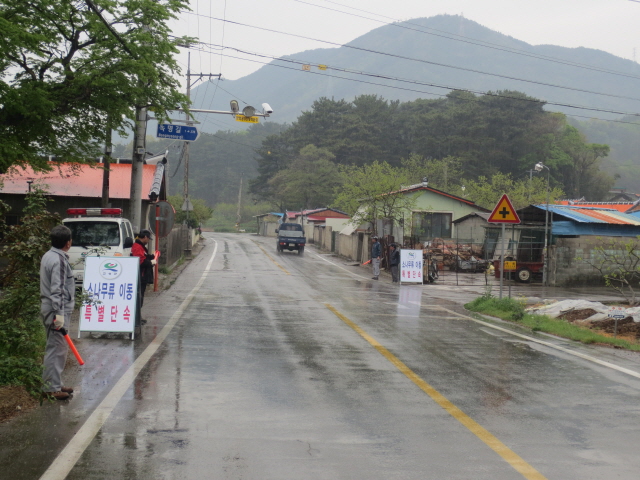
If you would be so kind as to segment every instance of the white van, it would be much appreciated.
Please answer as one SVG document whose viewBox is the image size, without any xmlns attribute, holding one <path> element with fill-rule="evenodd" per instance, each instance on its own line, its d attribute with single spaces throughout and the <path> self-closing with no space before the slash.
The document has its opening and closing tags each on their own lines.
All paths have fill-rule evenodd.
<svg viewBox="0 0 640 480">
<path fill-rule="evenodd" d="M 63 220 L 63 224 L 72 230 L 72 246 L 68 252 L 70 264 L 72 265 L 76 286 L 82 286 L 84 277 L 84 258 L 88 255 L 119 256 L 129 256 L 134 242 L 134 235 L 132 226 L 129 220 L 121 217 L 123 211 L 118 208 L 72 208 L 67 210 L 68 215 L 73 216 Z"/>
</svg>

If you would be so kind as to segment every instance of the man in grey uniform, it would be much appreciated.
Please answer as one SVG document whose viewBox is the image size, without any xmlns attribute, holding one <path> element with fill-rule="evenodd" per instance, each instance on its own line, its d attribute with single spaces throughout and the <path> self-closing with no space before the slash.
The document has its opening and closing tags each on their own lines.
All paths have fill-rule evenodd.
<svg viewBox="0 0 640 480">
<path fill-rule="evenodd" d="M 40 269 L 40 282 L 41 316 L 46 329 L 47 339 L 44 361 L 43 382 L 43 395 L 47 397 L 62 400 L 68 399 L 73 391 L 72 387 L 63 387 L 61 376 L 65 366 L 68 349 L 66 341 L 59 329 L 65 326 L 65 321 L 69 322 L 74 308 L 75 281 L 67 252 L 71 246 L 71 230 L 65 226 L 60 225 L 53 228 L 50 233 L 52 247 L 42 257 Z"/>
</svg>

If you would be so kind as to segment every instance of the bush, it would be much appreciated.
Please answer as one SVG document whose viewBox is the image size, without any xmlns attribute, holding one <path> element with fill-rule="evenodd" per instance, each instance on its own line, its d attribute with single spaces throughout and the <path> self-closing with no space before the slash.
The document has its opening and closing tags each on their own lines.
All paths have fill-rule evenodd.
<svg viewBox="0 0 640 480">
<path fill-rule="evenodd" d="M 22 385 L 35 394 L 41 386 L 41 364 L 46 338 L 40 317 L 39 271 L 41 257 L 50 247 L 49 233 L 52 227 L 60 223 L 60 217 L 46 211 L 47 201 L 43 192 L 37 190 L 26 196 L 27 205 L 23 211 L 22 223 L 9 228 L 4 238 L 5 245 L 0 251 L 0 255 L 9 261 L 2 280 L 3 295 L 0 299 L 0 385 Z"/>
</svg>

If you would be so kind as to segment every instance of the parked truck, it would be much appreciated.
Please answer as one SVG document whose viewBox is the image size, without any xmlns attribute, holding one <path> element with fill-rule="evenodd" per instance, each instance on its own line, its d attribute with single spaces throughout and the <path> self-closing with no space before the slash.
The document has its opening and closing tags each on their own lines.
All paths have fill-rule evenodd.
<svg viewBox="0 0 640 480">
<path fill-rule="evenodd" d="M 294 223 L 282 223 L 277 230 L 276 228 L 277 240 L 277 252 L 280 253 L 286 250 L 290 251 L 297 250 L 300 255 L 304 254 L 304 249 L 306 242 L 302 225 Z"/>
</svg>

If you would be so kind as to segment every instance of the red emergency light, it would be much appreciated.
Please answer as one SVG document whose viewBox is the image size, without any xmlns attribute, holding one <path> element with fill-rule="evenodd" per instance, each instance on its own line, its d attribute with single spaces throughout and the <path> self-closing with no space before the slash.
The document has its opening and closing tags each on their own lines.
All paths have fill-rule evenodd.
<svg viewBox="0 0 640 480">
<path fill-rule="evenodd" d="M 87 216 L 97 216 L 116 215 L 120 216 L 122 213 L 122 209 L 118 208 L 70 208 L 66 210 L 68 215 Z"/>
</svg>

